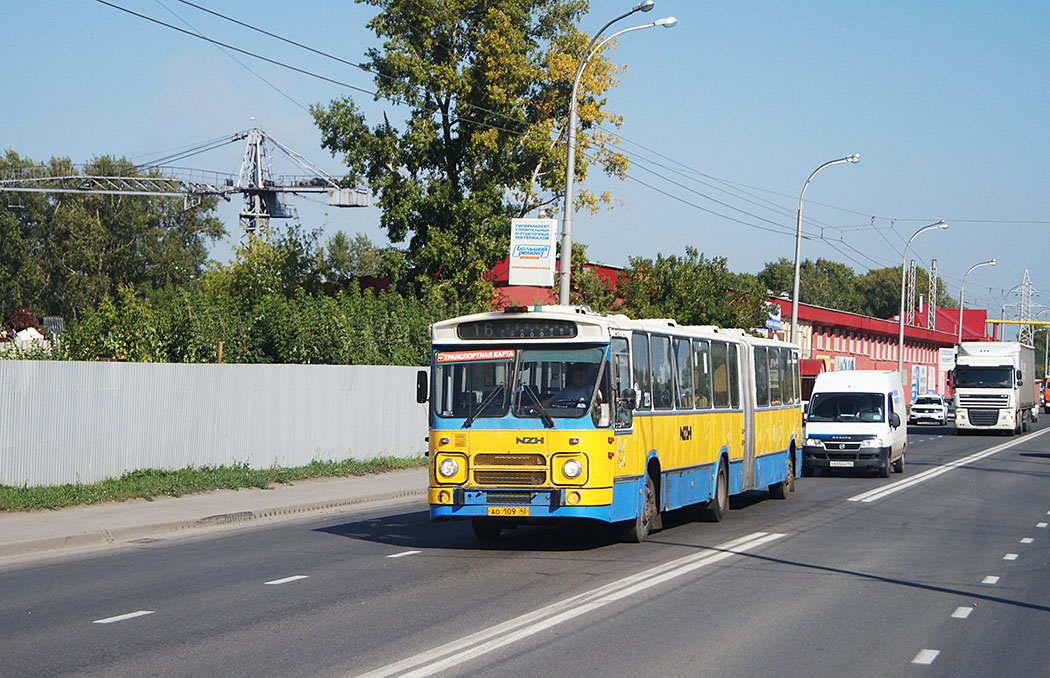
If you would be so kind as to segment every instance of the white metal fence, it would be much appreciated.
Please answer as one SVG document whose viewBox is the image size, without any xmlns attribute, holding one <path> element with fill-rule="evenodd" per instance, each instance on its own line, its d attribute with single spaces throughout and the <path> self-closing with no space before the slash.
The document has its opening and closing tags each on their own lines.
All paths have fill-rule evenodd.
<svg viewBox="0 0 1050 678">
<path fill-rule="evenodd" d="M 378 456 L 413 457 L 426 452 L 426 406 L 415 403 L 415 368 L 384 366 L 161 364 L 0 360 L 0 484 L 21 486 L 90 483 L 142 468 L 178 469 L 190 466 L 247 464 L 253 468 L 305 465 L 313 460 L 367 459 Z"/>
</svg>

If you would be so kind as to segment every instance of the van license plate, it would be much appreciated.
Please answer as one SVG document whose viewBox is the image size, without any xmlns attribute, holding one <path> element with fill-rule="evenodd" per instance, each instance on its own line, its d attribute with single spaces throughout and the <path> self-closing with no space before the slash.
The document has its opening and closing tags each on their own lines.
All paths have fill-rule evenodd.
<svg viewBox="0 0 1050 678">
<path fill-rule="evenodd" d="M 842 467 L 851 468 L 854 466 L 854 462 L 850 460 L 832 460 L 828 463 L 830 467 Z"/>
<path fill-rule="evenodd" d="M 529 506 L 509 506 L 507 507 L 488 507 L 487 512 L 487 516 L 508 517 L 529 517 Z"/>
</svg>

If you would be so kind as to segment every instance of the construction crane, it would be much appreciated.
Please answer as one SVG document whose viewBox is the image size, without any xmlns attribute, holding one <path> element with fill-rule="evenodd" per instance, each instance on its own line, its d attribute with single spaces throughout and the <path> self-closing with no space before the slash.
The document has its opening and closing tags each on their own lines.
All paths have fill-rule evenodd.
<svg viewBox="0 0 1050 678">
<path fill-rule="evenodd" d="M 242 194 L 243 202 L 239 217 L 242 229 L 247 233 L 252 233 L 266 225 L 270 219 L 294 217 L 295 213 L 285 200 L 287 194 L 326 194 L 328 205 L 339 207 L 369 207 L 369 193 L 366 189 L 341 187 L 339 181 L 316 166 L 303 156 L 259 129 L 254 128 L 225 138 L 221 143 L 234 143 L 246 139 L 246 145 L 239 173 L 234 175 L 149 164 L 136 167 L 144 176 L 95 176 L 83 175 L 49 176 L 47 167 L 36 167 L 7 171 L 0 175 L 0 192 L 77 193 L 143 196 L 182 197 L 187 208 L 199 204 L 203 198 L 217 196 L 229 201 L 234 194 Z M 311 174 L 301 176 L 271 177 L 271 159 L 267 141 Z M 179 154 L 180 158 L 213 149 L 222 144 L 209 143 Z"/>
</svg>

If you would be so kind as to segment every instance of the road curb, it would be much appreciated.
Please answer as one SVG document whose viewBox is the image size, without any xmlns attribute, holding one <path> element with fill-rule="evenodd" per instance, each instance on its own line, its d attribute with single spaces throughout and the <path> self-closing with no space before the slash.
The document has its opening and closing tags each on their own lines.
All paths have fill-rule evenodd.
<svg viewBox="0 0 1050 678">
<path fill-rule="evenodd" d="M 0 559 L 21 556 L 46 554 L 50 552 L 126 542 L 136 539 L 182 531 L 223 526 L 298 514 L 305 514 L 351 506 L 426 496 L 426 489 L 420 488 L 317 502 L 304 503 L 259 510 L 217 514 L 198 519 L 154 523 L 123 528 L 98 530 L 72 535 L 67 535 L 0 544 Z"/>
</svg>

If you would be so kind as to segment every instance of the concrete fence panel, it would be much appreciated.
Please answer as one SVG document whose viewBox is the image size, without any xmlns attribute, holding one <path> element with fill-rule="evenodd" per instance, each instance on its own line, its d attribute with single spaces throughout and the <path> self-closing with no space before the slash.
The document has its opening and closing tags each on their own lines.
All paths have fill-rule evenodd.
<svg viewBox="0 0 1050 678">
<path fill-rule="evenodd" d="M 426 452 L 426 406 L 415 403 L 416 367 L 383 366 L 161 364 L 0 360 L 0 484 L 29 486 L 95 482 L 141 468 L 175 469 L 190 466 L 247 464 L 254 468 L 304 465 L 313 460 L 367 459 L 378 456 L 413 457 Z"/>
</svg>

